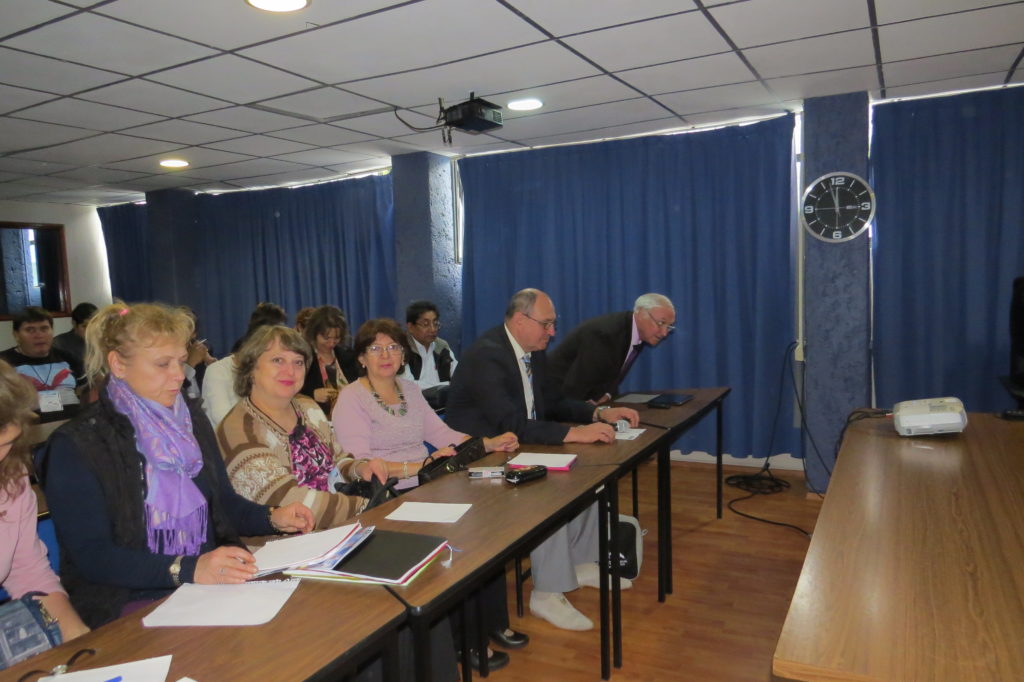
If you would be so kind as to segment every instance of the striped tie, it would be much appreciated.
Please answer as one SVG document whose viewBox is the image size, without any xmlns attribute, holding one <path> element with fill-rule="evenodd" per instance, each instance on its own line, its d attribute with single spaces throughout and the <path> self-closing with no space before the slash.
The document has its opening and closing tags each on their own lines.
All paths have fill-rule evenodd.
<svg viewBox="0 0 1024 682">
<path fill-rule="evenodd" d="M 530 383 L 531 389 L 533 388 L 533 380 L 531 360 L 531 353 L 526 353 L 523 357 L 527 377 Z M 536 402 L 536 397 L 534 394 L 534 399 L 530 414 L 530 419 L 536 419 L 536 410 L 535 406 Z"/>
</svg>

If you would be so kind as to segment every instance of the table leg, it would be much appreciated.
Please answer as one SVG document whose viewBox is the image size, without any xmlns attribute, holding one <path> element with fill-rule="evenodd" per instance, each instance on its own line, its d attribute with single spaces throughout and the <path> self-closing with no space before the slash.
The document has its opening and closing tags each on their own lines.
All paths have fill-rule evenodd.
<svg viewBox="0 0 1024 682">
<path fill-rule="evenodd" d="M 410 626 L 413 637 L 415 674 L 417 682 L 430 682 L 432 666 L 432 656 L 430 642 L 430 623 L 429 618 L 410 616 Z"/>
<path fill-rule="evenodd" d="M 472 599 L 473 604 L 475 608 L 476 621 L 476 645 L 478 654 L 479 670 L 480 676 L 484 678 L 488 677 L 489 672 L 487 656 L 487 636 L 485 632 L 482 601 L 480 598 L 480 591 L 478 590 Z"/>
<path fill-rule="evenodd" d="M 638 498 L 638 469 L 635 465 L 632 471 L 632 508 L 633 516 L 639 519 Z"/>
<path fill-rule="evenodd" d="M 608 563 L 609 551 L 608 532 L 609 494 L 607 485 L 601 489 L 598 495 L 598 511 L 599 539 L 598 555 L 600 606 L 600 639 L 601 679 L 608 680 L 611 674 L 610 665 L 609 626 L 608 620 L 609 612 L 609 592 L 608 587 L 609 567 Z"/>
<path fill-rule="evenodd" d="M 611 581 L 613 661 L 614 668 L 622 668 L 622 640 L 621 589 L 619 580 L 621 569 L 619 562 L 619 508 L 617 487 L 618 481 L 614 478 L 607 484 L 609 501 L 610 543 L 610 554 L 612 558 L 610 575 Z"/>
<path fill-rule="evenodd" d="M 463 600 L 459 608 L 461 621 L 459 646 L 461 651 L 460 663 L 462 674 L 461 678 L 463 682 L 472 682 L 472 668 L 469 655 L 470 645 L 469 625 L 470 621 L 469 613 L 470 605 L 469 600 Z"/>
<path fill-rule="evenodd" d="M 723 474 L 722 451 L 723 415 L 722 404 L 720 401 L 716 407 L 716 470 L 717 492 L 717 518 L 721 520 L 723 511 Z"/>
<path fill-rule="evenodd" d="M 400 678 L 400 660 L 398 630 L 395 630 L 387 636 L 382 652 L 383 678 L 386 682 L 399 682 Z"/>
<path fill-rule="evenodd" d="M 670 571 L 671 567 L 666 560 L 669 551 L 668 546 L 669 541 L 668 522 L 666 515 L 667 484 L 669 464 L 669 447 L 665 445 L 659 448 L 657 455 L 657 514 L 658 536 L 658 602 L 664 602 L 667 591 L 667 575 Z"/>
</svg>

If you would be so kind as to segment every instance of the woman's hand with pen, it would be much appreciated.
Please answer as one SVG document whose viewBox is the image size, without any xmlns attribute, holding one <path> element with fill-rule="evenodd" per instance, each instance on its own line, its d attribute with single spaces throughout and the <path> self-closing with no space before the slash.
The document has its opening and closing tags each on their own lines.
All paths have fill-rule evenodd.
<svg viewBox="0 0 1024 682">
<path fill-rule="evenodd" d="M 257 572 L 255 560 L 252 554 L 242 547 L 232 546 L 223 546 L 199 556 L 197 561 L 193 579 L 196 584 L 241 584 L 254 577 Z"/>
</svg>

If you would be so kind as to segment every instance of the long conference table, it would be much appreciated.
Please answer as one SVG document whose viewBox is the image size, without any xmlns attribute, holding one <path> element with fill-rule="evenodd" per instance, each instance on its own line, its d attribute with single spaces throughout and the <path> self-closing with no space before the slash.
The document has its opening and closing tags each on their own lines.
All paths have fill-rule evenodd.
<svg viewBox="0 0 1024 682">
<path fill-rule="evenodd" d="M 1006 421 L 989 414 L 971 414 L 964 433 L 904 438 L 896 434 L 891 419 L 869 419 L 852 424 L 847 432 L 773 659 L 773 673 L 785 679 L 960 682 L 1024 680 L 1024 423 Z"/>
<path fill-rule="evenodd" d="M 15 679 L 31 669 L 49 669 L 68 660 L 78 649 L 91 648 L 97 652 L 72 669 L 92 668 L 173 653 L 170 681 L 187 675 L 196 679 L 334 679 L 349 673 L 377 654 L 384 654 L 386 676 L 396 672 L 393 664 L 398 628 L 407 624 L 412 628 L 419 679 L 427 680 L 430 654 L 427 633 L 431 623 L 475 599 L 478 589 L 501 571 L 510 559 L 523 555 L 576 514 L 595 502 L 599 508 L 601 556 L 607 556 L 607 544 L 615 542 L 618 511 L 617 481 L 632 471 L 636 510 L 636 466 L 652 455 L 658 456 L 658 545 L 659 601 L 671 592 L 671 529 L 669 448 L 673 442 L 712 411 L 716 411 L 717 509 L 721 517 L 721 466 L 722 404 L 729 391 L 728 387 L 675 391 L 694 396 L 684 405 L 664 410 L 639 408 L 647 431 L 635 440 L 618 440 L 609 445 L 521 446 L 529 452 L 577 452 L 580 462 L 570 472 L 553 472 L 539 481 L 511 487 L 502 480 L 470 480 L 464 475 L 449 475 L 366 512 L 357 519 L 365 526 L 445 537 L 456 550 L 450 562 L 436 560 L 407 586 L 395 587 L 304 581 L 272 622 L 255 627 L 173 628 L 144 628 L 140 621 L 155 605 L 125 617 L 5 671 Z M 621 643 L 622 630 L 617 561 L 611 564 L 611 580 L 604 579 L 610 568 L 601 561 L 600 639 L 601 677 L 608 680 L 612 664 L 622 666 Z M 384 517 L 403 502 L 468 502 L 473 506 L 457 524 L 440 524 L 389 521 Z M 500 465 L 510 456 L 494 452 L 477 465 Z M 463 659 L 463 680 L 472 678 L 467 657 Z"/>
</svg>

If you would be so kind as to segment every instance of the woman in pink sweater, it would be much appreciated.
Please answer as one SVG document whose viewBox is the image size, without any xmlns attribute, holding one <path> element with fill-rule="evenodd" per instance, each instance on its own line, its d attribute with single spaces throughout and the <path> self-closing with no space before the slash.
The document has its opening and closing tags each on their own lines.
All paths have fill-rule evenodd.
<svg viewBox="0 0 1024 682">
<path fill-rule="evenodd" d="M 0 583 L 13 599 L 17 599 L 30 592 L 46 593 L 39 600 L 44 608 L 58 621 L 63 640 L 67 641 L 89 631 L 71 605 L 48 560 L 46 547 L 36 533 L 37 505 L 36 496 L 28 482 L 29 455 L 23 434 L 28 425 L 36 418 L 31 408 L 38 400 L 33 388 L 5 362 L 0 361 Z"/>
</svg>

